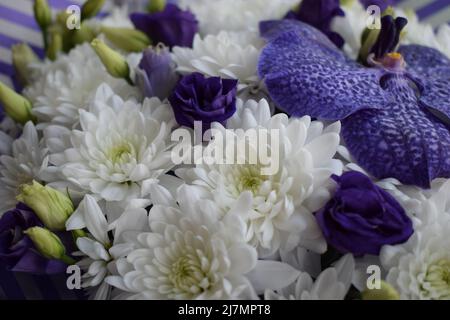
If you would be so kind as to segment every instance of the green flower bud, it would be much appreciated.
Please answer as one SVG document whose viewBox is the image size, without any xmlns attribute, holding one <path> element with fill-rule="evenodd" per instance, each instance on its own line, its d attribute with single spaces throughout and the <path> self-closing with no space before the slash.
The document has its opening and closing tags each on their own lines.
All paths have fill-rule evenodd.
<svg viewBox="0 0 450 320">
<path fill-rule="evenodd" d="M 81 20 L 83 20 L 96 16 L 104 5 L 105 0 L 88 0 L 83 4 L 81 12 Z"/>
<path fill-rule="evenodd" d="M 342 6 L 351 7 L 356 0 L 340 0 L 340 5 Z"/>
<path fill-rule="evenodd" d="M 29 121 L 35 119 L 31 113 L 32 106 L 30 101 L 7 86 L 0 81 L 0 101 L 7 115 L 17 122 L 24 124 Z"/>
<path fill-rule="evenodd" d="M 147 8 L 150 13 L 153 13 L 163 11 L 166 5 L 166 0 L 149 0 L 149 2 Z"/>
<path fill-rule="evenodd" d="M 48 4 L 47 0 L 35 0 L 33 8 L 34 9 L 34 13 L 35 19 L 42 30 L 45 30 L 52 22 L 52 14 L 50 6 Z"/>
<path fill-rule="evenodd" d="M 71 33 L 72 41 L 72 45 L 77 45 L 86 42 L 91 42 L 96 36 L 96 35 L 93 29 L 84 23 L 83 23 L 80 28 L 81 29 L 75 30 Z"/>
<path fill-rule="evenodd" d="M 94 39 L 91 43 L 92 46 L 106 68 L 110 75 L 117 78 L 121 78 L 125 79 L 130 82 L 129 73 L 130 72 L 128 64 L 123 56 L 109 47 L 102 41 L 98 39 Z"/>
<path fill-rule="evenodd" d="M 147 48 L 151 43 L 150 39 L 142 32 L 138 30 L 130 28 L 120 28 L 106 27 L 102 27 L 101 31 L 106 37 L 112 43 L 117 47 L 125 51 L 132 52 L 140 52 Z"/>
<path fill-rule="evenodd" d="M 72 14 L 65 11 L 61 11 L 56 14 L 56 23 L 62 28 L 67 28 L 67 20 L 71 15 Z"/>
<path fill-rule="evenodd" d="M 50 60 L 54 61 L 57 57 L 59 52 L 63 51 L 63 38 L 61 33 L 56 31 L 52 31 L 50 37 L 50 41 L 49 45 L 47 49 L 46 55 Z"/>
<path fill-rule="evenodd" d="M 29 81 L 28 80 L 30 72 L 29 70 L 29 66 L 31 63 L 39 61 L 39 59 L 32 49 L 25 43 L 20 43 L 22 44 L 17 44 L 12 46 L 11 51 L 12 49 L 12 60 L 14 68 L 19 80 L 23 85 L 27 85 Z"/>
<path fill-rule="evenodd" d="M 29 236 L 37 250 L 45 257 L 49 259 L 54 259 L 61 260 L 69 264 L 74 264 L 75 262 L 73 259 L 66 255 L 66 250 L 62 242 L 57 235 L 50 231 L 44 228 L 38 227 L 33 227 L 24 231 L 25 234 Z"/>
<path fill-rule="evenodd" d="M 72 236 L 75 242 L 78 238 L 87 237 L 87 235 L 85 231 L 80 229 L 76 230 L 73 230 L 72 232 Z"/>
<path fill-rule="evenodd" d="M 370 51 L 376 42 L 380 33 L 380 29 L 370 29 L 366 28 L 363 32 L 362 37 L 362 42 L 361 40 L 362 45 L 359 52 L 358 60 L 363 63 L 365 63 L 369 54 Z"/>
<path fill-rule="evenodd" d="M 380 289 L 367 289 L 363 292 L 362 293 L 362 299 L 365 300 L 399 300 L 400 298 L 399 294 L 398 293 L 395 288 L 394 288 L 389 284 L 384 281 L 381 281 L 381 284 Z"/>
<path fill-rule="evenodd" d="M 74 208 L 72 201 L 68 196 L 50 187 L 42 185 L 34 180 L 33 183 L 20 186 L 20 193 L 17 197 L 17 200 L 24 203 L 34 211 L 46 227 L 53 231 L 61 231 L 65 230 L 65 225 L 66 221 L 73 212 Z"/>
</svg>

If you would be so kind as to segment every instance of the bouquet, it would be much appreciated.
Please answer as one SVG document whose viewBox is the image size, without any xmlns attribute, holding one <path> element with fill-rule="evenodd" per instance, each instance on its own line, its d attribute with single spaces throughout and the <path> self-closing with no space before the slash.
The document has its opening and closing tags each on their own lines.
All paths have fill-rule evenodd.
<svg viewBox="0 0 450 320">
<path fill-rule="evenodd" d="M 0 82 L 0 102 L 4 111 L 0 135 L 0 264 L 12 272 L 39 275 L 66 274 L 66 286 L 95 299 L 293 299 L 450 299 L 450 25 L 444 24 L 436 29 L 419 21 L 414 12 L 393 6 L 395 1 L 281 0 L 208 0 L 150 1 L 144 10 L 134 12 L 110 3 L 107 11 L 102 0 L 86 0 L 82 6 L 53 13 L 45 0 L 35 0 L 34 13 L 45 47 L 40 52 L 26 44 L 15 44 L 12 49 L 15 90 Z"/>
</svg>

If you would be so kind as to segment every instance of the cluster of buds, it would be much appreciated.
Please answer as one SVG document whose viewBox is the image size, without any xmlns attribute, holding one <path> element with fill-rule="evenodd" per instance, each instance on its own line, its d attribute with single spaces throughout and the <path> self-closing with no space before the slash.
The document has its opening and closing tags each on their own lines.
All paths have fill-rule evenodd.
<svg viewBox="0 0 450 320">
<path fill-rule="evenodd" d="M 33 210 L 45 227 L 33 227 L 26 230 L 25 232 L 33 242 L 36 249 L 45 257 L 49 259 L 58 259 L 70 265 L 76 262 L 66 254 L 66 249 L 60 238 L 54 232 L 65 231 L 65 224 L 67 220 L 74 211 L 74 207 L 70 198 L 65 194 L 48 186 L 44 186 L 34 180 L 31 184 L 22 185 L 17 200 L 22 202 Z"/>
</svg>

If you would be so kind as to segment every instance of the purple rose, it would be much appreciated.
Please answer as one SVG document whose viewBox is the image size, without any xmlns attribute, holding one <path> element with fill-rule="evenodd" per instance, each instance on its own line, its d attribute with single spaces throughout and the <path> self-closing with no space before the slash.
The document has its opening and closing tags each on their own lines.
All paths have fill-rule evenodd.
<svg viewBox="0 0 450 320">
<path fill-rule="evenodd" d="M 143 56 L 136 71 L 136 81 L 146 97 L 152 97 L 157 96 L 161 101 L 168 97 L 177 83 L 178 77 L 175 71 L 175 67 L 172 61 L 169 50 L 165 47 L 159 45 L 155 48 L 149 48 L 144 51 Z"/>
<path fill-rule="evenodd" d="M 316 218 L 328 243 L 343 253 L 352 253 L 356 255 L 362 255 L 367 254 L 378 255 L 382 246 L 398 244 L 407 241 L 413 232 L 412 222 L 398 202 L 388 193 L 372 183 L 370 179 L 362 173 L 353 171 L 344 173 L 341 177 L 333 175 L 332 178 L 337 182 L 338 187 L 333 198 L 316 214 Z"/>
<path fill-rule="evenodd" d="M 163 43 L 169 47 L 178 46 L 191 47 L 193 42 L 194 35 L 198 32 L 198 22 L 193 14 L 189 11 L 183 11 L 174 4 L 167 4 L 163 11 L 154 13 L 131 13 L 130 18 L 136 28 L 147 34 L 154 44 Z"/>
<path fill-rule="evenodd" d="M 183 77 L 177 84 L 173 93 L 169 98 L 171 104 L 178 124 L 189 127 L 194 127 L 194 121 L 202 121 L 203 130 L 209 129 L 212 122 L 218 122 L 224 125 L 227 119 L 231 117 L 236 111 L 236 106 L 237 80 L 223 79 L 216 77 L 205 78 L 201 73 L 193 73 Z"/>
<path fill-rule="evenodd" d="M 24 272 L 38 274 L 55 274 L 65 272 L 67 265 L 61 261 L 55 260 L 49 260 L 39 254 L 35 248 L 31 239 L 22 232 L 34 226 L 43 226 L 34 212 L 23 204 L 19 203 L 16 208 L 5 213 L 0 219 L 0 263 L 4 264 L 10 271 L 17 272 Z"/>
<path fill-rule="evenodd" d="M 294 19 L 299 20 L 313 26 L 323 32 L 337 47 L 341 48 L 344 44 L 344 40 L 338 33 L 331 31 L 331 21 L 337 16 L 343 16 L 345 15 L 344 11 L 340 8 L 340 0 L 303 0 L 299 7 L 298 11 L 290 11 L 285 17 L 285 19 Z"/>
</svg>

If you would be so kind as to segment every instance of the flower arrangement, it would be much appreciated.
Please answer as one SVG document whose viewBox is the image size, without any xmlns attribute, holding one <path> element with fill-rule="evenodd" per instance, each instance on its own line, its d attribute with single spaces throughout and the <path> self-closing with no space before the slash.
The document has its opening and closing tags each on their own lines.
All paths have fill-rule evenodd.
<svg viewBox="0 0 450 320">
<path fill-rule="evenodd" d="M 96 17 L 105 1 L 89 0 L 81 7 L 80 28 L 68 30 L 64 13 L 53 16 L 46 1 L 34 1 L 35 17 L 44 37 L 46 57 L 41 61 L 25 43 L 14 46 L 13 63 L 23 89 L 17 92 L 0 82 L 0 101 L 5 114 L 0 125 L 0 263 L 13 272 L 40 274 L 62 274 L 72 265 L 80 270 L 80 289 L 93 299 L 450 299 L 450 27 L 446 25 L 420 36 L 417 31 L 431 28 L 417 21 L 415 14 L 389 5 L 392 1 L 284 0 L 181 0 L 177 2 L 151 1 L 146 12 L 128 12 L 127 8 L 115 8 L 110 16 Z M 368 5 L 381 9 L 377 27 L 366 24 Z"/>
</svg>

